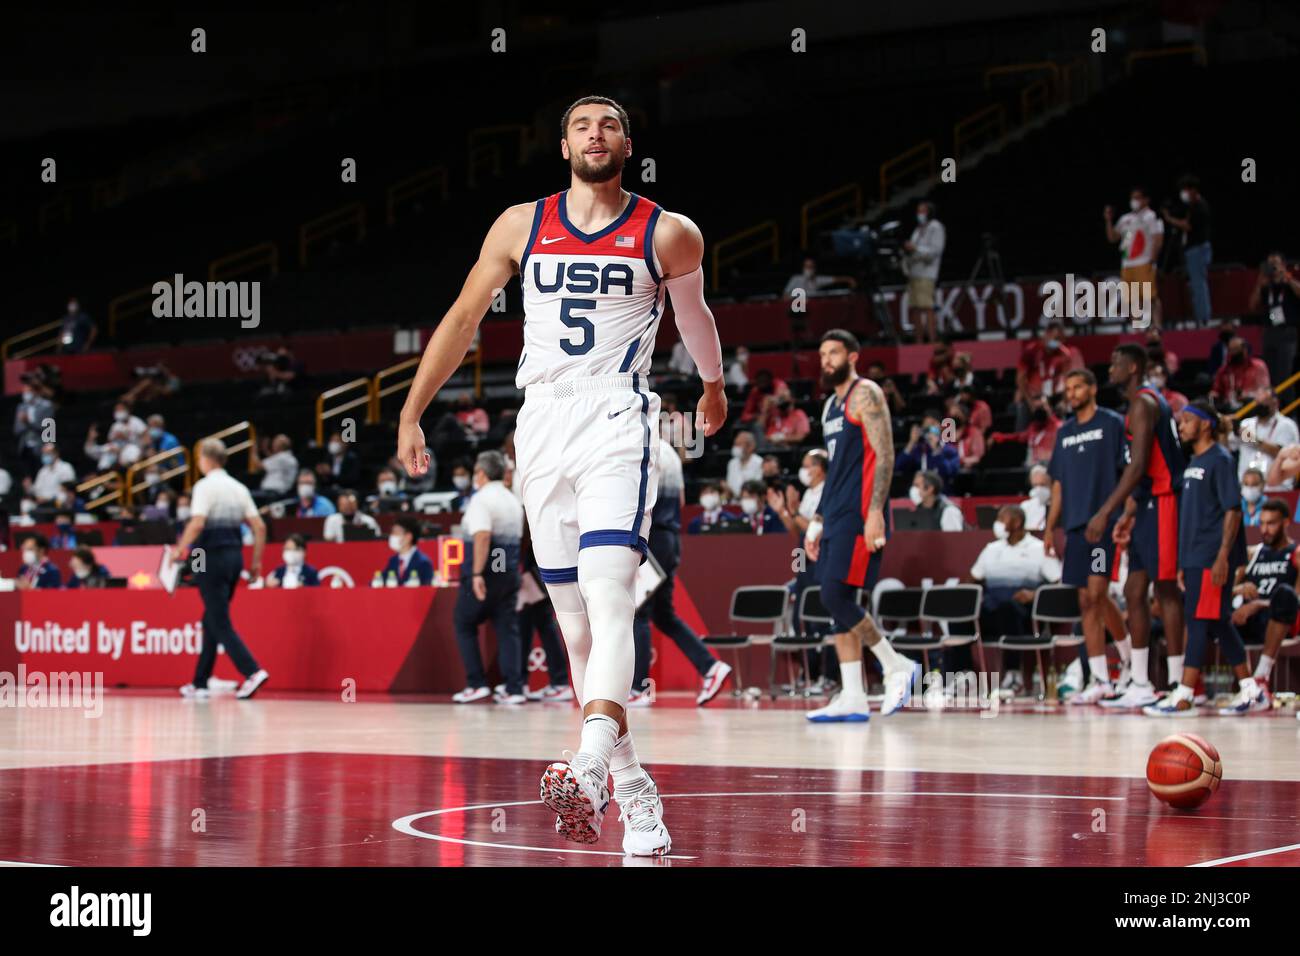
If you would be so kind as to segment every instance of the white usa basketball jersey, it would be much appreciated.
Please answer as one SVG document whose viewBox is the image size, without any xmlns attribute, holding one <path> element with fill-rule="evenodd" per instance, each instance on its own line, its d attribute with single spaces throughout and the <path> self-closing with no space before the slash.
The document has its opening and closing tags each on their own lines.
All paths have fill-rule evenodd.
<svg viewBox="0 0 1300 956">
<path fill-rule="evenodd" d="M 567 190 L 537 201 L 530 233 L 520 265 L 525 317 L 523 349 L 517 371 L 516 386 L 617 374 L 648 373 L 664 302 L 664 288 L 653 247 L 653 234 L 662 207 L 634 193 L 618 218 L 595 233 L 584 233 L 573 226 L 566 211 Z"/>
</svg>

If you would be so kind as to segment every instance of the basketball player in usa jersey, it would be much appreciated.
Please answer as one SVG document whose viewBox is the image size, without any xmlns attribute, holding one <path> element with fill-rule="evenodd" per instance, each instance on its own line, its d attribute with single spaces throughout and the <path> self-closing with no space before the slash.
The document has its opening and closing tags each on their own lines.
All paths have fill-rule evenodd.
<svg viewBox="0 0 1300 956">
<path fill-rule="evenodd" d="M 572 679 L 584 719 L 578 752 L 547 767 L 541 780 L 541 800 L 557 814 L 556 831 L 578 843 L 596 843 L 610 802 L 609 775 L 624 826 L 624 852 L 658 857 L 671 847 L 655 782 L 639 765 L 627 724 L 626 708 L 634 671 L 634 580 L 644 556 L 657 489 L 659 399 L 646 385 L 666 292 L 671 295 L 676 325 L 704 383 L 695 423 L 710 437 L 726 418 L 721 351 L 715 323 L 703 297 L 703 238 L 693 222 L 621 187 L 622 170 L 632 151 L 626 111 L 611 99 L 592 96 L 578 100 L 563 114 L 560 150 L 572 173 L 568 190 L 508 209 L 494 223 L 458 297 L 430 338 L 401 414 L 397 455 L 412 477 L 427 472 L 428 462 L 420 419 L 431 400 L 464 359 L 486 310 L 513 274 L 519 274 L 524 300 L 523 346 L 515 384 L 526 392 L 515 431 L 516 471 L 540 574 L 549 591 L 568 650 Z"/>
</svg>

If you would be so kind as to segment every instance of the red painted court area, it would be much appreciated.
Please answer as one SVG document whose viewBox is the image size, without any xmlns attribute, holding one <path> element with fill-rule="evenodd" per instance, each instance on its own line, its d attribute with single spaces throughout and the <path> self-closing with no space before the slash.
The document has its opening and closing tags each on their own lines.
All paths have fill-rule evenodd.
<svg viewBox="0 0 1300 956">
<path fill-rule="evenodd" d="M 270 755 L 0 770 L 0 861 L 86 866 L 316 866 L 607 865 L 1081 866 L 1293 865 L 1299 862 L 1296 783 L 1276 781 L 1226 781 L 1209 804 L 1192 813 L 1175 812 L 1152 800 L 1141 779 L 667 765 L 654 766 L 674 844 L 669 860 L 625 860 L 615 804 L 600 843 L 590 849 L 565 842 L 553 833 L 553 817 L 536 800 L 542 761 L 288 752 Z"/>
</svg>

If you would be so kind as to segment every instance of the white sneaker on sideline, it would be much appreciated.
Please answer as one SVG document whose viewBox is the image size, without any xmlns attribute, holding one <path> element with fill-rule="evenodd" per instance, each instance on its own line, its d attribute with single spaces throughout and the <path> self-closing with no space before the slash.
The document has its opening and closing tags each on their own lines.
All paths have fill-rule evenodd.
<svg viewBox="0 0 1300 956">
<path fill-rule="evenodd" d="M 888 716 L 907 705 L 912 696 L 914 686 L 919 686 L 922 667 L 920 663 L 909 660 L 907 666 L 885 671 L 884 678 L 885 691 L 880 710 L 881 716 Z"/>
<path fill-rule="evenodd" d="M 206 700 L 210 699 L 210 691 L 206 688 L 196 688 L 193 683 L 188 683 L 179 689 L 182 697 L 195 700 Z"/>
<path fill-rule="evenodd" d="M 208 680 L 207 689 L 212 693 L 223 693 L 236 692 L 241 682 L 213 677 Z"/>
<path fill-rule="evenodd" d="M 716 696 L 729 678 L 733 670 L 731 666 L 719 660 L 714 663 L 710 668 L 704 679 L 703 686 L 696 699 L 697 707 L 706 704 Z"/>
<path fill-rule="evenodd" d="M 1199 712 L 1193 697 L 1190 693 L 1184 693 L 1180 688 L 1176 688 L 1155 704 L 1143 708 L 1143 715 L 1154 717 L 1193 717 L 1198 716 Z"/>
<path fill-rule="evenodd" d="M 1122 692 L 1117 691 L 1103 698 L 1098 702 L 1102 707 L 1117 709 L 1133 709 L 1145 707 L 1156 703 L 1158 699 L 1155 690 L 1154 685 L 1150 683 L 1142 684 L 1130 681 L 1126 690 Z"/>
<path fill-rule="evenodd" d="M 1113 692 L 1113 685 L 1109 682 L 1094 680 L 1081 691 L 1068 699 L 1067 703 L 1073 705 L 1090 705 L 1099 704 L 1104 697 Z"/>
<path fill-rule="evenodd" d="M 452 702 L 459 704 L 472 703 L 486 698 L 492 695 L 492 691 L 486 686 L 480 687 L 467 687 L 452 695 Z"/>
<path fill-rule="evenodd" d="M 516 694 L 503 694 L 494 694 L 494 702 L 501 705 L 514 706 L 523 705 L 529 703 L 529 698 L 522 693 Z"/>
<path fill-rule="evenodd" d="M 525 695 L 530 701 L 553 702 L 565 702 L 574 700 L 574 695 L 571 687 L 567 685 L 548 685 L 537 690 L 526 690 Z"/>
<path fill-rule="evenodd" d="M 541 778 L 540 795 L 543 804 L 557 814 L 556 831 L 571 841 L 587 844 L 597 843 L 610 800 L 610 794 L 606 781 L 597 779 L 589 772 L 576 770 L 567 760 L 549 764 Z M 572 758 L 572 754 L 566 751 L 565 758 Z"/>
<path fill-rule="evenodd" d="M 652 706 L 654 703 L 654 696 L 648 691 L 638 691 L 634 690 L 629 693 L 627 706 L 640 708 Z"/>
<path fill-rule="evenodd" d="M 1238 716 L 1250 713 L 1271 711 L 1272 707 L 1267 691 L 1263 688 L 1252 678 L 1241 679 L 1238 693 L 1226 706 L 1219 708 L 1218 713 L 1223 716 Z"/>
<path fill-rule="evenodd" d="M 655 782 L 647 771 L 646 775 L 647 785 L 642 791 L 631 797 L 625 805 L 620 802 L 619 820 L 624 823 L 623 847 L 625 854 L 632 856 L 664 856 L 671 850 L 671 839 L 663 820 L 663 807 Z"/>
<path fill-rule="evenodd" d="M 842 692 L 836 694 L 827 706 L 807 712 L 806 719 L 812 722 L 865 722 L 869 720 L 869 704 L 865 695 L 851 698 Z"/>
<path fill-rule="evenodd" d="M 245 679 L 245 680 L 236 693 L 236 698 L 241 699 L 250 699 L 268 679 L 270 674 L 264 669 L 262 669 Z"/>
</svg>

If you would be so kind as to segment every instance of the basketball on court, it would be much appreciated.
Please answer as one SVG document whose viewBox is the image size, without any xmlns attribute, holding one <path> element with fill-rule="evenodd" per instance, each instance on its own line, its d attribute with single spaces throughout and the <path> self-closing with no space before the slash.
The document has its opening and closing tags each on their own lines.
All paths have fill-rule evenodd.
<svg viewBox="0 0 1300 956">
<path fill-rule="evenodd" d="M 1202 805 L 1218 790 L 1222 777 L 1222 763 L 1217 749 L 1202 737 L 1188 733 L 1171 735 L 1159 742 L 1149 755 L 1146 772 L 1149 789 L 1156 798 L 1177 809 L 1193 809 Z"/>
</svg>

